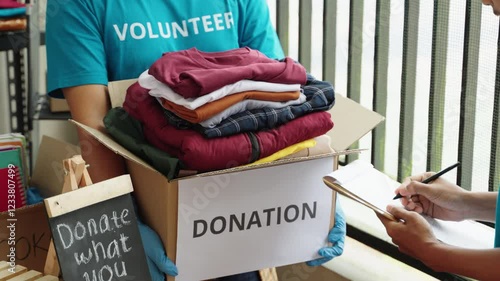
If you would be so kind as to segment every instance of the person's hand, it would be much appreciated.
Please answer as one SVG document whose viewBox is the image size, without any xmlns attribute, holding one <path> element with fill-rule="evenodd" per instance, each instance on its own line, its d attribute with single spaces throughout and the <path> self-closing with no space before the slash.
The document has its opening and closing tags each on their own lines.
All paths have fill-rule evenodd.
<svg viewBox="0 0 500 281">
<path fill-rule="evenodd" d="M 408 211 L 403 208 L 389 205 L 386 210 L 402 221 L 397 222 L 389 219 L 377 213 L 378 217 L 385 227 L 388 235 L 392 238 L 392 242 L 398 246 L 401 252 L 425 262 L 425 255 L 430 247 L 436 246 L 440 244 L 439 240 L 435 237 L 429 224 L 422 216 L 417 213 L 412 211 Z"/>
<path fill-rule="evenodd" d="M 345 239 L 346 233 L 346 223 L 344 214 L 339 201 L 337 198 L 336 205 L 336 209 L 334 227 L 330 231 L 328 237 L 328 241 L 333 245 L 330 247 L 324 247 L 319 250 L 318 254 L 322 257 L 315 260 L 309 261 L 308 260 L 307 265 L 312 266 L 318 266 L 329 261 L 338 256 L 342 255 L 344 248 Z"/>
<path fill-rule="evenodd" d="M 151 276 L 153 281 L 161 281 L 165 280 L 165 274 L 172 276 L 176 276 L 179 272 L 173 262 L 167 257 L 160 239 L 156 232 L 145 224 L 138 220 L 138 225 L 142 241 L 144 247 L 148 265 Z"/>
<path fill-rule="evenodd" d="M 427 185 L 421 182 L 435 173 L 428 172 L 410 177 L 405 179 L 401 185 L 394 192 L 403 196 L 400 200 L 402 204 L 407 210 L 414 211 L 418 213 L 422 213 L 435 218 L 446 220 L 459 221 L 465 219 L 467 207 L 464 201 L 465 195 L 469 192 L 443 178 L 439 178 Z"/>
</svg>

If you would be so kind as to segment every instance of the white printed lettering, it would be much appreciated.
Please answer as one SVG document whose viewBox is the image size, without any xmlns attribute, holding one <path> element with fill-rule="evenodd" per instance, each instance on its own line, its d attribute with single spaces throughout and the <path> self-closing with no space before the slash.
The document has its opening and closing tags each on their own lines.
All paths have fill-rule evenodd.
<svg viewBox="0 0 500 281">
<path fill-rule="evenodd" d="M 194 34 L 199 34 L 198 24 L 201 19 L 199 17 L 193 18 L 192 18 L 187 21 L 192 24 L 192 29 L 193 27 Z"/>
<path fill-rule="evenodd" d="M 155 38 L 159 38 L 159 35 L 158 34 L 154 34 L 153 29 L 152 31 L 152 26 L 150 22 L 148 22 L 147 25 L 148 32 L 149 38 L 153 39 Z"/>
<path fill-rule="evenodd" d="M 224 16 L 226 24 L 226 28 L 229 29 L 232 27 L 230 26 L 234 26 L 234 21 L 233 17 L 232 12 L 227 12 L 229 13 L 224 13 Z"/>
<path fill-rule="evenodd" d="M 129 24 L 125 23 L 121 31 L 119 29 L 117 24 L 113 25 L 113 26 L 118 37 L 120 41 L 124 41 L 126 38 L 127 33 L 128 25 Z"/>
<path fill-rule="evenodd" d="M 211 20 L 211 16 L 207 16 L 202 16 L 202 20 L 205 33 L 206 32 L 212 32 L 215 30 L 211 27 L 210 27 L 213 23 L 213 22 L 209 20 Z"/>
<path fill-rule="evenodd" d="M 163 39 L 187 37 L 193 35 L 197 35 L 201 33 L 208 33 L 216 31 L 222 31 L 234 27 L 234 20 L 232 12 L 227 12 L 223 13 L 218 13 L 210 15 L 205 15 L 201 17 L 195 17 L 179 21 L 171 22 L 143 22 L 125 23 L 121 25 L 113 24 L 113 28 L 119 41 L 125 41 L 129 37 L 135 40 L 152 39 L 165 38 Z"/>
<path fill-rule="evenodd" d="M 224 21 L 220 18 L 222 18 L 222 14 L 218 13 L 220 14 L 214 14 L 213 16 L 216 30 L 224 30 L 224 28 L 222 24 Z"/>
<path fill-rule="evenodd" d="M 178 33 L 180 33 L 183 37 L 187 37 L 189 35 L 187 27 L 187 23 L 184 19 L 184 21 L 182 21 L 182 28 L 178 23 L 174 22 L 172 23 L 172 27 L 174 35 L 174 38 L 178 38 Z"/>
<path fill-rule="evenodd" d="M 146 29 L 143 24 L 139 23 L 132 23 L 130 27 L 130 31 L 132 38 L 139 40 L 145 38 L 146 36 Z M 139 33 L 137 33 L 137 28 L 139 28 Z"/>
<path fill-rule="evenodd" d="M 288 223 L 293 223 L 299 220 L 316 219 L 317 202 L 315 201 L 311 203 L 303 203 L 302 206 L 298 205 L 292 204 L 284 208 L 284 212 L 281 212 L 282 207 L 267 208 L 259 211 L 257 210 L 250 212 L 238 214 L 231 214 L 227 217 L 223 216 L 217 216 L 210 220 L 198 219 L 193 221 L 193 238 L 201 237 L 209 233 L 213 235 L 218 235 L 227 232 L 242 231 L 271 226 L 272 225 L 280 225 L 282 219 Z"/>
<path fill-rule="evenodd" d="M 166 24 L 165 22 L 166 34 L 163 29 L 163 24 L 160 22 L 158 22 L 159 31 L 161 36 L 164 38 L 170 38 L 171 36 L 170 26 L 167 22 Z"/>
</svg>

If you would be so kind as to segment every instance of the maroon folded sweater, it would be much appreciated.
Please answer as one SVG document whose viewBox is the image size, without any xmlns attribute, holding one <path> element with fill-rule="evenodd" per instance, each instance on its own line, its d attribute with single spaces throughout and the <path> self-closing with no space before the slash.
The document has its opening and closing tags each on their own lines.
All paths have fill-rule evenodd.
<svg viewBox="0 0 500 281">
<path fill-rule="evenodd" d="M 166 53 L 152 64 L 149 70 L 149 74 L 153 76 L 158 80 L 168 85 L 173 91 L 186 98 L 195 98 L 212 92 L 226 85 L 235 83 L 244 79 L 285 84 L 305 84 L 307 79 L 305 68 L 288 57 L 281 61 L 275 60 L 269 58 L 259 51 L 248 48 L 242 48 L 219 52 L 202 52 L 192 47 L 191 49 Z"/>
<path fill-rule="evenodd" d="M 15 8 L 25 7 L 26 5 L 23 3 L 18 2 L 14 0 L 0 0 L 0 9 Z"/>
<path fill-rule="evenodd" d="M 205 138 L 199 133 L 193 130 L 181 130 L 169 124 L 167 119 L 163 113 L 163 109 L 157 100 L 148 94 L 148 90 L 141 87 L 137 82 L 128 88 L 123 108 L 132 116 L 142 123 L 145 138 L 154 146 L 180 159 L 187 169 L 196 170 L 200 172 L 218 170 L 247 164 L 274 153 L 289 146 L 324 134 L 334 126 L 329 112 L 318 112 L 304 115 L 274 129 L 252 133 L 242 133 L 226 137 L 209 139 Z"/>
</svg>

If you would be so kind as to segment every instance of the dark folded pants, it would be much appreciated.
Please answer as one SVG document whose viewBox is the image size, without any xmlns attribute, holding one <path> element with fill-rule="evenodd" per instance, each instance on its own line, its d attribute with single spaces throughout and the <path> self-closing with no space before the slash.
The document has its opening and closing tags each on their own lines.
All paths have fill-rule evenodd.
<svg viewBox="0 0 500 281">
<path fill-rule="evenodd" d="M 254 271 L 252 272 L 250 272 L 233 275 L 219 278 L 216 279 L 216 281 L 260 281 L 259 271 Z"/>
</svg>

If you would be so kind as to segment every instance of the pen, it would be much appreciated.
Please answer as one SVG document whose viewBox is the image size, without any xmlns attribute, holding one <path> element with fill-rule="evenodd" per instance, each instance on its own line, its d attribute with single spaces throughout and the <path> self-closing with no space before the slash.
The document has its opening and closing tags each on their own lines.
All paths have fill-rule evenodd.
<svg viewBox="0 0 500 281">
<path fill-rule="evenodd" d="M 458 162 L 448 167 L 433 175 L 423 180 L 422 183 L 427 184 L 435 180 L 446 173 L 455 168 L 459 166 L 461 164 Z M 399 194 L 397 194 L 393 199 L 393 200 L 398 199 L 404 197 Z"/>
</svg>

